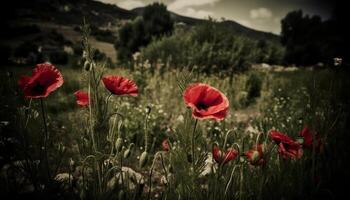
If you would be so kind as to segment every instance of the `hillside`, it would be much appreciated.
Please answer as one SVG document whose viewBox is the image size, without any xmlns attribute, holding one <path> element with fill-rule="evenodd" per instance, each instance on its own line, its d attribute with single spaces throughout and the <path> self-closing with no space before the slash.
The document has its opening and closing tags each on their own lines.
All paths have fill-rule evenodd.
<svg viewBox="0 0 350 200">
<path fill-rule="evenodd" d="M 93 25 L 104 26 L 110 24 L 115 24 L 118 19 L 131 19 L 135 17 L 134 13 L 116 6 L 115 5 L 105 4 L 101 2 L 90 0 L 76 0 L 72 1 L 68 0 L 34 0 L 30 1 L 22 0 L 14 0 L 1 9 L 3 14 L 4 12 L 7 19 L 4 19 L 8 21 L 28 19 L 55 23 L 67 25 L 79 25 L 82 23 L 84 16 Z"/>
<path fill-rule="evenodd" d="M 4 17 L 1 19 L 4 20 L 3 30 L 0 34 L 0 44 L 6 52 L 13 52 L 17 50 L 19 46 L 23 47 L 25 52 L 30 51 L 36 51 L 37 47 L 46 46 L 50 48 L 64 49 L 67 45 L 73 48 L 79 44 L 81 37 L 72 37 L 72 35 L 82 36 L 79 28 L 85 18 L 92 28 L 92 45 L 103 53 L 113 61 L 116 62 L 116 52 L 113 46 L 116 38 L 118 28 L 127 21 L 135 18 L 143 13 L 144 7 L 136 8 L 132 10 L 127 10 L 114 5 L 92 0 L 34 0 L 30 1 L 24 0 L 13 0 L 0 9 Z M 232 34 L 240 34 L 255 39 L 262 39 L 279 43 L 279 36 L 269 33 L 251 29 L 231 20 L 227 20 L 218 23 L 226 27 L 230 27 Z M 180 15 L 176 13 L 170 12 L 172 17 L 176 23 L 183 23 L 189 26 L 194 26 L 206 22 L 207 20 L 194 18 Z M 31 48 L 26 47 L 31 42 Z"/>
<path fill-rule="evenodd" d="M 279 36 L 271 33 L 255 30 L 242 25 L 234 21 L 230 20 L 226 20 L 219 23 L 225 26 L 230 27 L 234 34 L 240 34 L 259 39 L 275 40 L 275 41 L 279 40 Z M 170 12 L 172 17 L 174 21 L 179 23 L 180 22 L 184 23 L 188 25 L 196 25 L 207 21 L 208 20 L 194 18 L 180 15 L 176 13 L 172 12 Z M 132 10 L 136 15 L 142 15 L 144 8 L 145 7 L 140 7 Z"/>
<path fill-rule="evenodd" d="M 142 14 L 144 7 L 137 8 L 130 10 L 123 9 L 115 5 L 102 3 L 102 2 L 91 0 L 77 0 L 73 1 L 67 0 L 35 0 L 31 1 L 21 0 L 14 0 L 9 5 L 5 6 L 2 13 L 8 13 L 3 16 L 9 17 L 9 20 L 29 19 L 56 23 L 66 25 L 80 25 L 85 16 L 91 24 L 96 26 L 103 27 L 107 26 L 112 27 L 117 24 L 118 20 L 130 20 Z M 228 20 L 221 22 L 223 25 L 231 27 L 234 34 L 241 34 L 260 39 L 262 38 L 276 40 L 280 37 L 274 34 L 255 30 L 244 26 L 232 20 Z M 171 12 L 171 15 L 175 22 L 181 22 L 190 25 L 194 25 L 205 22 L 207 20 L 193 18 L 184 16 Z"/>
</svg>

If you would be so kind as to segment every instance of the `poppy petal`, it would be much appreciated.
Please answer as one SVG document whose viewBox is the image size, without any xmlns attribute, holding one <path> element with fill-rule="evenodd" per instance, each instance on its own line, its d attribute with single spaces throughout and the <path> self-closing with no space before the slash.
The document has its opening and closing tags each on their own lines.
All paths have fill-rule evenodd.
<svg viewBox="0 0 350 200">
<path fill-rule="evenodd" d="M 105 86 L 112 94 L 117 95 L 128 95 L 136 97 L 138 94 L 138 88 L 136 84 L 133 81 L 123 77 L 119 76 L 106 76 L 102 78 L 102 80 Z"/>
<path fill-rule="evenodd" d="M 36 68 L 34 68 L 32 72 L 32 76 L 23 76 L 18 82 L 18 83 L 24 94 L 26 98 L 38 98 L 47 97 L 50 93 L 54 91 L 58 88 L 62 86 L 63 82 L 64 82 L 62 74 L 51 64 L 47 63 L 42 63 L 44 64 L 38 64 L 37 63 Z"/>
<path fill-rule="evenodd" d="M 88 93 L 81 90 L 77 91 L 74 94 L 76 98 L 76 101 L 77 105 L 78 105 L 82 107 L 89 105 L 89 95 Z"/>
<path fill-rule="evenodd" d="M 183 95 L 184 103 L 192 109 L 192 116 L 197 119 L 208 119 L 221 120 L 226 117 L 229 106 L 229 102 L 226 96 L 217 89 L 206 84 L 200 83 L 196 83 L 188 86 L 185 90 Z"/>
</svg>

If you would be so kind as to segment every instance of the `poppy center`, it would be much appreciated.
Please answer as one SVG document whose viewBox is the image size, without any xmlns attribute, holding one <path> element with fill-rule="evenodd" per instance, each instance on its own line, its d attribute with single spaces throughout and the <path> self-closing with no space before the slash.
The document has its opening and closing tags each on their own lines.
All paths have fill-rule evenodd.
<svg viewBox="0 0 350 200">
<path fill-rule="evenodd" d="M 200 110 L 207 110 L 209 106 L 203 103 L 204 102 L 200 102 L 195 106 Z"/>
<path fill-rule="evenodd" d="M 34 92 L 40 94 L 43 93 L 45 91 L 45 87 L 38 82 L 37 82 L 35 86 L 33 87 L 33 91 L 36 91 Z"/>
</svg>

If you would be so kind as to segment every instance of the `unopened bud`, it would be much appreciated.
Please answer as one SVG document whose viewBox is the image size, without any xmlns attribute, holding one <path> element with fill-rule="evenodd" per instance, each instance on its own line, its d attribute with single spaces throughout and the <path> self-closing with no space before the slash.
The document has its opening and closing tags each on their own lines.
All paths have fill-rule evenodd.
<svg viewBox="0 0 350 200">
<path fill-rule="evenodd" d="M 125 150 L 127 151 L 124 152 L 124 157 L 125 159 L 129 157 L 131 153 L 131 150 L 129 148 Z"/>
<path fill-rule="evenodd" d="M 146 164 L 148 160 L 148 154 L 145 150 L 141 155 L 140 157 L 139 164 L 140 168 L 143 168 Z"/>
<path fill-rule="evenodd" d="M 252 162 L 253 163 L 255 163 L 260 159 L 260 155 L 258 151 L 254 151 L 252 154 L 251 158 Z"/>
<path fill-rule="evenodd" d="M 84 50 L 82 54 L 82 56 L 85 60 L 87 57 L 87 52 Z"/>
<path fill-rule="evenodd" d="M 90 67 L 91 67 L 90 63 L 86 60 L 84 63 L 84 68 L 86 71 L 90 71 Z"/>
<path fill-rule="evenodd" d="M 296 142 L 302 145 L 303 143 L 304 145 L 304 138 L 302 137 L 297 137 L 296 140 Z"/>
<path fill-rule="evenodd" d="M 128 150 L 127 148 L 126 151 L 124 153 L 124 157 L 125 159 L 129 157 L 133 148 L 134 144 L 132 142 L 129 146 Z"/>
<path fill-rule="evenodd" d="M 150 106 L 146 106 L 146 114 L 149 115 L 151 111 L 151 107 Z"/>
</svg>

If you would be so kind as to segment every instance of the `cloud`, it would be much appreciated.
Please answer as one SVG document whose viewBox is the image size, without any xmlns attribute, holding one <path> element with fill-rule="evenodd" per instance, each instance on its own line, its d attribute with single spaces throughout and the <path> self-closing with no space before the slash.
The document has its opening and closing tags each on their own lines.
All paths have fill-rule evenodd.
<svg viewBox="0 0 350 200">
<path fill-rule="evenodd" d="M 119 3 L 118 1 L 117 6 L 121 7 L 125 9 L 129 9 L 129 10 L 134 8 L 141 7 L 145 6 L 145 3 L 139 0 L 125 0 L 120 2 Z"/>
<path fill-rule="evenodd" d="M 168 9 L 174 11 L 180 10 L 184 8 L 187 8 L 195 6 L 212 5 L 213 5 L 221 0 L 175 0 L 175 1 L 171 3 L 168 5 Z"/>
<path fill-rule="evenodd" d="M 261 7 L 261 8 L 254 9 L 250 10 L 250 17 L 253 19 L 268 19 L 272 17 L 272 11 L 266 8 Z"/>
<path fill-rule="evenodd" d="M 206 20 L 209 16 L 213 17 L 214 15 L 214 13 L 210 11 L 202 10 L 196 10 L 192 8 L 188 8 L 184 9 L 181 9 L 185 11 L 180 11 L 179 14 L 180 14 L 191 17 L 198 18 L 202 18 L 200 19 L 206 18 Z"/>
</svg>

